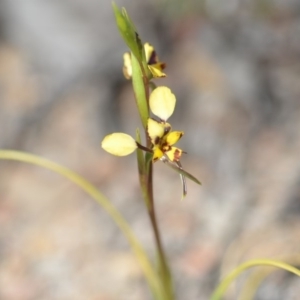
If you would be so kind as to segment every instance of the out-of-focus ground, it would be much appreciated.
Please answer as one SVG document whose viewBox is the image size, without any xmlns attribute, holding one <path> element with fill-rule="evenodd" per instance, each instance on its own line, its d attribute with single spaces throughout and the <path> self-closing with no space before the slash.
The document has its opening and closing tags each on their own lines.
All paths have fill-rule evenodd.
<svg viewBox="0 0 300 300">
<path fill-rule="evenodd" d="M 155 195 L 159 221 L 174 277 L 177 299 L 196 300 L 208 299 L 220 276 L 227 273 L 240 263 L 251 258 L 279 258 L 299 265 L 300 209 L 300 6 L 299 0 L 271 1 L 212 0 L 200 1 L 135 1 L 118 1 L 118 5 L 125 6 L 136 24 L 142 39 L 155 45 L 161 59 L 167 63 L 167 78 L 155 82 L 170 87 L 177 96 L 177 108 L 170 121 L 174 128 L 186 132 L 179 145 L 188 153 L 182 160 L 185 169 L 200 179 L 203 187 L 188 181 L 188 196 L 182 202 L 179 176 L 159 162 L 155 164 Z M 95 184 L 124 215 L 149 253 L 153 253 L 153 240 L 140 192 L 134 155 L 123 158 L 111 157 L 100 148 L 100 142 L 106 134 L 117 131 L 133 134 L 140 125 L 130 84 L 122 75 L 122 54 L 127 50 L 115 26 L 110 1 L 102 0 L 71 1 L 1 0 L 0 5 L 0 147 L 31 152 L 53 160 L 74 170 Z M 53 173 L 21 163 L 0 161 L 0 300 L 79 300 L 83 299 L 106 300 L 138 300 L 150 298 L 142 273 L 125 239 L 103 209 L 71 183 Z M 263 283 L 255 299 L 297 299 L 300 292 L 300 280 L 278 271 Z M 228 299 L 235 299 L 244 281 L 239 281 L 228 293 Z"/>
</svg>

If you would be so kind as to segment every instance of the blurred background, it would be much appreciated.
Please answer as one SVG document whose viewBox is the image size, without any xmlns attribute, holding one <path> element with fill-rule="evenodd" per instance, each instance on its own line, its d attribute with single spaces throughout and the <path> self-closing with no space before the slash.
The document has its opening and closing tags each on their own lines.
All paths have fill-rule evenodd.
<svg viewBox="0 0 300 300">
<path fill-rule="evenodd" d="M 181 202 L 181 184 L 177 174 L 158 161 L 155 165 L 155 193 L 158 216 L 165 246 L 174 276 L 177 299 L 194 300 L 207 299 L 221 276 L 243 261 L 253 258 L 279 258 L 299 266 L 300 207 L 300 2 L 296 0 L 185 0 L 120 1 L 116 4 L 125 7 L 136 25 L 143 41 L 154 45 L 161 60 L 167 63 L 167 78 L 155 81 L 159 85 L 168 85 L 177 96 L 177 108 L 170 120 L 174 128 L 186 132 L 179 145 L 188 153 L 182 160 L 185 169 L 203 182 L 201 187 L 188 180 L 188 196 Z M 117 32 L 110 0 L 47 0 L 0 0 L 0 148 L 28 151 L 55 161 L 79 173 L 98 187 L 124 215 L 147 250 L 153 255 L 153 238 L 141 198 L 134 155 L 123 158 L 112 157 L 100 148 L 100 142 L 107 133 L 119 131 L 133 135 L 140 125 L 130 83 L 122 75 L 122 55 L 127 49 Z M 73 184 L 53 173 L 20 163 L 0 161 L 0 300 L 60 299 L 125 300 L 151 299 L 141 271 L 123 235 L 102 209 Z M 283 272 L 276 272 L 265 280 L 254 299 L 296 299 L 300 292 L 300 280 Z M 228 299 L 236 299 L 243 281 L 238 280 L 228 293 Z"/>
</svg>

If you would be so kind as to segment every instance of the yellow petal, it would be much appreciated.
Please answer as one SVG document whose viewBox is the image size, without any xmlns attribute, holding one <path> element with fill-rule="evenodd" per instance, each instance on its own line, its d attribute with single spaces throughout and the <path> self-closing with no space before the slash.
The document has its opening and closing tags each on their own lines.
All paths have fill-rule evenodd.
<svg viewBox="0 0 300 300">
<path fill-rule="evenodd" d="M 164 64 L 162 63 L 158 63 L 153 65 L 148 65 L 148 67 L 154 78 L 157 78 L 166 77 L 166 74 L 162 72 L 163 68 L 164 68 Z"/>
<path fill-rule="evenodd" d="M 149 69 L 153 77 L 156 78 L 166 77 L 166 74 L 161 71 L 166 67 L 166 64 L 162 62 L 160 62 L 155 50 L 153 46 L 148 43 L 145 43 L 144 46 L 146 59 L 148 66 Z"/>
<path fill-rule="evenodd" d="M 164 154 L 163 153 L 159 147 L 154 147 L 153 152 L 153 157 L 152 159 L 154 162 L 161 158 Z"/>
<path fill-rule="evenodd" d="M 183 152 L 181 149 L 174 147 L 172 147 L 169 151 L 165 152 L 165 153 L 169 159 L 169 160 L 174 161 L 179 161 Z"/>
<path fill-rule="evenodd" d="M 123 55 L 124 64 L 123 67 L 123 72 L 124 76 L 126 79 L 130 79 L 132 75 L 132 70 L 131 57 L 129 53 L 128 52 Z"/>
<path fill-rule="evenodd" d="M 155 145 L 159 143 L 160 139 L 164 136 L 165 132 L 165 124 L 161 123 L 158 122 L 150 118 L 148 119 L 147 128 L 148 134 L 151 140 L 152 144 L 154 144 Z"/>
<path fill-rule="evenodd" d="M 114 134 L 107 135 L 103 140 L 101 145 L 103 149 L 111 154 L 118 156 L 125 156 L 130 154 L 136 150 L 137 146 L 137 145 L 134 139 L 129 135 L 122 133 L 112 133 Z"/>
<path fill-rule="evenodd" d="M 148 43 L 145 43 L 144 46 L 145 54 L 147 63 L 149 63 L 149 61 L 151 57 L 154 50 L 154 47 Z"/>
<path fill-rule="evenodd" d="M 173 145 L 183 136 L 184 132 L 182 131 L 175 131 L 171 132 L 166 136 L 165 140 L 167 144 L 171 146 Z"/>
<path fill-rule="evenodd" d="M 171 116 L 173 112 L 175 107 L 176 101 L 175 95 L 173 94 L 169 88 L 162 86 L 158 87 L 151 93 L 149 101 L 150 108 L 154 115 L 165 121 Z"/>
</svg>

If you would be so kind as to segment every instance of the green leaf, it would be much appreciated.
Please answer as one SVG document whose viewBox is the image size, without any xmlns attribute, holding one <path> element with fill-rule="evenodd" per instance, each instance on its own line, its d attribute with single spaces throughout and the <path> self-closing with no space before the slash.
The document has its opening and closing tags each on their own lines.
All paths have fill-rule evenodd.
<svg viewBox="0 0 300 300">
<path fill-rule="evenodd" d="M 147 175 L 145 159 L 143 151 L 139 148 L 137 148 L 137 159 L 139 175 L 140 184 L 142 192 L 146 207 L 149 209 L 151 203 L 148 192 L 147 184 L 147 180 L 148 176 Z M 136 131 L 136 140 L 140 145 L 141 143 L 141 141 L 140 132 L 138 128 Z"/>
<path fill-rule="evenodd" d="M 199 180 L 189 173 L 179 167 L 179 166 L 172 164 L 173 163 L 167 160 L 163 160 L 164 163 L 171 168 L 177 172 L 181 175 L 186 177 L 198 184 L 201 185 L 203 184 L 199 181 Z"/>
<path fill-rule="evenodd" d="M 151 153 L 147 153 L 149 152 L 145 153 L 145 157 L 146 171 L 148 174 L 150 166 L 152 162 L 153 156 L 153 154 Z"/>
<path fill-rule="evenodd" d="M 133 23 L 126 11 L 125 8 L 119 9 L 117 5 L 113 2 L 112 4 L 116 21 L 119 31 L 123 39 L 133 54 L 135 55 L 139 62 L 142 62 L 143 52 L 143 48 L 142 43 L 140 39 Z"/>
<path fill-rule="evenodd" d="M 146 128 L 147 124 L 147 121 L 149 117 L 149 111 L 148 107 L 146 91 L 146 87 L 143 78 L 145 78 L 142 73 L 141 66 L 141 65 L 138 60 L 134 55 L 135 54 L 131 53 L 132 71 L 132 82 L 136 101 L 140 117 L 144 128 Z"/>
<path fill-rule="evenodd" d="M 145 172 L 145 163 L 144 154 L 142 150 L 138 148 L 137 149 L 137 156 L 138 168 L 139 174 L 144 174 Z M 138 127 L 136 130 L 136 140 L 140 145 L 141 143 L 140 131 Z"/>
</svg>

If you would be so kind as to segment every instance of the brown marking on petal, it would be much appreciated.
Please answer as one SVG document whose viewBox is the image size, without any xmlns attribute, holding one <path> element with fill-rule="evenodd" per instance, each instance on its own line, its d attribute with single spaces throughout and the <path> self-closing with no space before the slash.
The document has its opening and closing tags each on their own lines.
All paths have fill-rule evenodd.
<svg viewBox="0 0 300 300">
<path fill-rule="evenodd" d="M 167 143 L 165 139 L 163 139 L 163 142 L 161 144 L 161 149 L 166 149 L 170 150 L 171 146 Z"/>
<path fill-rule="evenodd" d="M 161 63 L 160 65 L 162 70 L 166 68 L 166 63 Z"/>
<path fill-rule="evenodd" d="M 171 130 L 172 129 L 171 125 L 165 125 L 164 130 L 164 136 L 168 134 Z"/>
<path fill-rule="evenodd" d="M 156 54 L 156 52 L 157 51 L 153 50 L 148 61 L 149 66 L 150 65 L 154 64 L 158 62 L 158 58 Z"/>
<path fill-rule="evenodd" d="M 154 144 L 155 145 L 159 144 L 160 140 L 160 137 L 156 136 L 158 137 L 155 137 Z"/>
<path fill-rule="evenodd" d="M 157 118 L 157 119 L 152 118 L 152 119 L 161 124 L 165 124 L 166 122 L 158 117 Z"/>
<path fill-rule="evenodd" d="M 163 152 L 167 152 L 171 150 L 173 148 L 171 146 L 165 143 L 164 143 L 161 148 L 161 149 Z"/>
<path fill-rule="evenodd" d="M 174 161 L 175 161 L 179 162 L 181 155 L 181 151 L 177 149 L 176 149 L 174 153 Z"/>
</svg>

